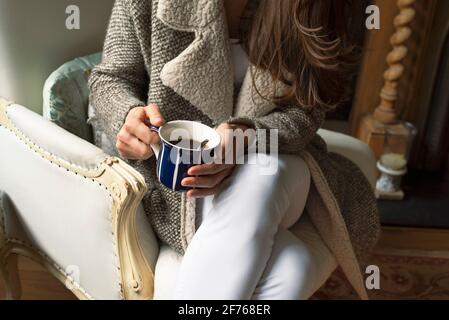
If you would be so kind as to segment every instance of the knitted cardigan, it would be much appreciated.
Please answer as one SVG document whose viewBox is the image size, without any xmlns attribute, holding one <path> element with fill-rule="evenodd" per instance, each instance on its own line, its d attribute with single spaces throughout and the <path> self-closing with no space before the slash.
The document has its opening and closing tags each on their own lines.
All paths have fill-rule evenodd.
<svg viewBox="0 0 449 320">
<path fill-rule="evenodd" d="M 198 121 L 211 126 L 225 122 L 246 124 L 258 129 L 278 129 L 279 153 L 300 155 L 305 161 L 311 171 L 312 184 L 306 206 L 306 211 L 323 240 L 335 256 L 344 273 L 362 299 L 366 299 L 367 295 L 361 270 L 364 257 L 377 242 L 380 229 L 376 201 L 370 185 L 358 167 L 346 158 L 328 151 L 325 143 L 316 133 L 324 121 L 325 111 L 319 108 L 307 109 L 295 105 L 279 107 L 260 97 L 253 86 L 252 72 L 248 71 L 238 95 L 234 97 L 233 72 L 228 31 L 222 0 L 116 0 L 109 26 L 105 43 L 102 63 L 95 68 L 90 76 L 91 101 L 103 123 L 108 136 L 114 142 L 130 108 L 156 103 L 167 121 L 180 119 Z M 129 161 L 145 177 L 149 190 L 143 201 L 145 210 L 160 240 L 183 254 L 195 232 L 195 200 L 187 199 L 184 194 L 171 191 L 160 184 L 156 176 L 154 157 L 145 161 Z M 273 86 L 269 75 L 261 75 L 254 80 L 259 90 L 270 90 Z"/>
</svg>

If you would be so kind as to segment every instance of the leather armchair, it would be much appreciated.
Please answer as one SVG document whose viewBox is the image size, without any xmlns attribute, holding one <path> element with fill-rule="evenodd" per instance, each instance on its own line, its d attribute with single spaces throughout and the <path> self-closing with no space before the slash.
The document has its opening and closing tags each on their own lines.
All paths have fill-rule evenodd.
<svg viewBox="0 0 449 320">
<path fill-rule="evenodd" d="M 79 138 L 21 106 L 0 99 L 0 179 L 1 201 L 0 258 L 2 274 L 6 281 L 10 299 L 20 297 L 14 255 L 20 254 L 30 257 L 43 265 L 58 278 L 66 283 L 79 298 L 126 299 L 148 299 L 153 297 L 153 279 L 158 247 L 157 242 L 139 204 L 146 190 L 145 181 L 136 171 L 119 159 L 111 157 L 95 146 Z"/>
<path fill-rule="evenodd" d="M 0 274 L 5 280 L 9 298 L 20 298 L 20 292 L 16 260 L 16 255 L 25 255 L 39 262 L 61 281 L 65 282 L 79 299 L 166 299 L 170 297 L 182 257 L 166 246 L 160 246 L 140 204 L 142 198 L 146 191 L 145 182 L 141 175 L 119 158 L 114 157 L 91 143 L 96 141 L 86 125 L 88 105 L 86 83 L 88 73 L 98 56 L 91 56 L 65 65 L 49 78 L 44 88 L 44 114 L 49 120 L 45 119 L 22 106 L 0 99 L 0 219 Z M 356 163 L 374 185 L 376 177 L 375 159 L 368 146 L 351 137 L 321 129 L 319 133 L 327 141 L 330 150 L 344 155 Z M 305 242 L 321 243 L 316 254 L 324 256 L 331 254 L 319 237 L 313 226 L 308 222 L 292 231 Z M 326 281 L 332 270 L 326 270 L 322 275 L 316 290 Z M 78 94 L 81 99 L 71 99 Z"/>
</svg>

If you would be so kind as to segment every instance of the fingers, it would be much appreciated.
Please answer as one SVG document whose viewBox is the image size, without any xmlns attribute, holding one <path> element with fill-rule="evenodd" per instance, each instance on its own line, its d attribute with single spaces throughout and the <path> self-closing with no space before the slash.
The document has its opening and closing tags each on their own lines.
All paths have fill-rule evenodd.
<svg viewBox="0 0 449 320">
<path fill-rule="evenodd" d="M 146 107 L 144 108 L 146 115 L 146 116 L 150 121 L 151 124 L 155 126 L 161 126 L 165 124 L 165 120 L 161 113 L 159 108 L 157 105 L 153 104 Z"/>
<path fill-rule="evenodd" d="M 227 177 L 232 173 L 233 168 L 228 168 L 216 174 L 212 175 L 205 176 L 189 177 L 184 178 L 181 183 L 183 187 L 202 188 L 213 188 L 217 186 Z"/>
<path fill-rule="evenodd" d="M 231 168 L 235 166 L 232 164 L 226 165 L 228 164 L 204 164 L 202 165 L 198 165 L 194 166 L 189 169 L 188 174 L 191 176 L 212 175 L 216 174 L 220 172 Z"/>
<path fill-rule="evenodd" d="M 124 125 L 120 134 L 129 138 L 130 135 L 135 137 L 144 143 L 148 145 L 159 142 L 159 138 L 158 134 L 150 130 L 146 124 L 139 119 L 134 118 L 130 118 Z M 122 137 L 123 141 L 129 144 L 129 141 L 128 141 Z"/>
<path fill-rule="evenodd" d="M 135 155 L 134 154 L 133 150 L 127 145 L 124 143 L 120 141 L 117 141 L 116 146 L 117 149 L 120 155 L 125 158 L 131 160 L 139 160 L 137 156 Z"/>
<path fill-rule="evenodd" d="M 194 198 L 203 198 L 212 195 L 216 194 L 219 192 L 221 185 L 220 185 L 213 188 L 205 189 L 197 189 L 189 190 L 187 193 L 187 197 Z"/>
<path fill-rule="evenodd" d="M 150 145 L 159 142 L 159 136 L 148 127 L 146 123 L 149 118 L 151 124 L 158 126 L 164 125 L 165 121 L 159 109 L 155 104 L 147 107 L 138 107 L 131 109 L 126 118 L 125 122 L 118 135 L 116 145 L 117 149 L 122 156 L 129 159 L 138 160 L 146 160 L 153 155 Z"/>
<path fill-rule="evenodd" d="M 145 160 L 150 158 L 153 153 L 151 147 L 142 142 L 138 139 L 125 132 L 121 132 L 118 136 L 116 147 L 120 155 L 128 159 L 135 160 Z"/>
</svg>

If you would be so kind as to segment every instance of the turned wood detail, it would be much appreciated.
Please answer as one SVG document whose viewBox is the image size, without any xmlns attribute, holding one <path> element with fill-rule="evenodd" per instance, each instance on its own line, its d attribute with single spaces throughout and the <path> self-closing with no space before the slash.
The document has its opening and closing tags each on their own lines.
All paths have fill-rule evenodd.
<svg viewBox="0 0 449 320">
<path fill-rule="evenodd" d="M 374 112 L 373 116 L 376 120 L 385 125 L 397 123 L 398 117 L 395 108 L 396 101 L 398 100 L 398 87 L 399 81 L 403 75 L 405 68 L 402 63 L 408 54 L 408 49 L 406 45 L 407 40 L 412 36 L 412 30 L 410 26 L 416 15 L 416 12 L 413 6 L 416 0 L 398 0 L 397 5 L 399 8 L 399 14 L 394 18 L 395 32 L 391 37 L 390 42 L 393 48 L 387 57 L 388 68 L 384 74 L 384 85 L 380 94 L 381 102 Z"/>
</svg>

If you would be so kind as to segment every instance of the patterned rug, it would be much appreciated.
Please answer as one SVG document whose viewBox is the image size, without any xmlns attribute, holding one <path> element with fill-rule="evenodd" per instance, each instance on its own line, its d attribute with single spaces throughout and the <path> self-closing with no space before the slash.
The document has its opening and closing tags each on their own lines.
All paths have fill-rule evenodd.
<svg viewBox="0 0 449 320">
<path fill-rule="evenodd" d="M 397 252 L 377 253 L 371 257 L 369 264 L 378 266 L 381 274 L 380 279 L 380 289 L 368 291 L 370 298 L 374 300 L 449 300 L 449 253 L 438 253 L 395 251 Z M 313 299 L 357 299 L 357 297 L 341 271 L 337 270 L 320 290 L 314 295 Z"/>
</svg>

